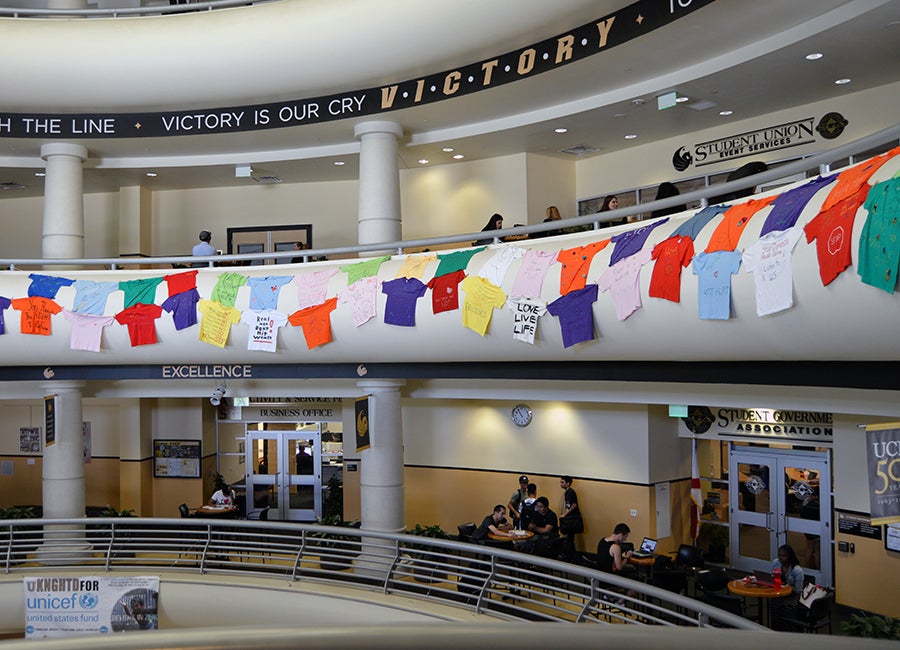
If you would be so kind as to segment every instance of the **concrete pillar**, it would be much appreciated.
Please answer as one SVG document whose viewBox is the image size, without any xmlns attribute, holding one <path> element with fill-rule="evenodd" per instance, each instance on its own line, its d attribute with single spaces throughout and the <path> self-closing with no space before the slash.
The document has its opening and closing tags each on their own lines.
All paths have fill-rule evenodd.
<svg viewBox="0 0 900 650">
<path fill-rule="evenodd" d="M 370 447 L 361 452 L 360 463 L 361 528 L 384 532 L 396 533 L 405 530 L 404 479 L 403 448 L 400 388 L 406 383 L 401 380 L 364 380 L 357 383 L 363 392 L 369 395 L 369 417 Z"/>
<path fill-rule="evenodd" d="M 399 241 L 402 237 L 401 227 L 398 140 L 404 134 L 401 125 L 388 121 L 372 121 L 358 124 L 353 133 L 360 141 L 358 239 L 359 244 L 364 244 Z"/>
<path fill-rule="evenodd" d="M 118 255 L 148 256 L 152 255 L 151 236 L 151 226 L 152 192 L 147 188 L 138 185 L 121 187 L 119 191 L 119 230 Z"/>
<path fill-rule="evenodd" d="M 70 9 L 82 9 L 87 8 L 87 0 L 47 0 L 47 9 L 54 9 L 66 10 Z"/>
<path fill-rule="evenodd" d="M 42 385 L 46 397 L 53 397 L 45 408 L 52 408 L 54 421 L 55 437 L 53 444 L 46 445 L 43 453 L 42 492 L 43 517 L 47 519 L 72 518 L 81 518 L 85 516 L 85 488 L 82 434 L 82 382 L 48 382 Z M 45 542 L 37 551 L 37 559 L 46 564 L 52 564 L 55 554 L 66 555 L 86 551 L 90 548 L 77 534 L 73 534 L 70 526 L 66 532 L 60 530 L 54 531 L 54 526 L 46 526 L 45 531 Z"/>
<path fill-rule="evenodd" d="M 84 257 L 83 163 L 88 159 L 87 149 L 79 145 L 64 143 L 51 143 L 41 146 L 41 156 L 46 162 L 45 190 L 43 215 L 42 256 L 47 259 L 68 259 Z"/>
</svg>

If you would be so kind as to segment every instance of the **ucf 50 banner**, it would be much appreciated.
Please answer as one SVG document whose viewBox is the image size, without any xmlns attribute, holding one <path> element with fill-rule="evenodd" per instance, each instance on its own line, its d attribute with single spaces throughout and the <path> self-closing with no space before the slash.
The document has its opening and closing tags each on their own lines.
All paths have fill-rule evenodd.
<svg viewBox="0 0 900 650">
<path fill-rule="evenodd" d="M 891 423 L 866 427 L 866 434 L 870 498 L 870 506 L 871 524 L 876 525 L 900 522 L 900 423 Z"/>
<path fill-rule="evenodd" d="M 153 630 L 158 628 L 158 601 L 159 577 L 124 576 L 120 577 L 94 576 L 75 577 L 71 576 L 43 576 L 39 577 L 24 577 L 23 582 L 25 605 L 25 638 L 32 639 L 100 634 L 113 632 Z"/>
</svg>

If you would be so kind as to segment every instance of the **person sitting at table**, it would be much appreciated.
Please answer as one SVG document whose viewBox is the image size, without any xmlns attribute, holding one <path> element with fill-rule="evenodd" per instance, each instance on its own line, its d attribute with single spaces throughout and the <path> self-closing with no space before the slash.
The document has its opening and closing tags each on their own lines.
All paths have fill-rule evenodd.
<svg viewBox="0 0 900 650">
<path fill-rule="evenodd" d="M 799 603 L 799 598 L 804 585 L 804 574 L 802 569 L 799 565 L 799 559 L 791 545 L 784 544 L 778 548 L 778 555 L 772 562 L 772 574 L 777 569 L 781 574 L 781 581 L 783 585 L 788 585 L 794 590 L 790 595 L 770 600 L 768 604 L 770 626 L 775 630 L 788 630 L 782 621 L 787 617 L 792 617 L 796 614 Z"/>
<path fill-rule="evenodd" d="M 531 549 L 533 553 L 541 557 L 551 557 L 554 542 L 559 538 L 558 516 L 549 507 L 549 500 L 542 495 L 534 501 L 534 511 L 530 518 L 527 529 L 535 534 L 531 541 Z"/>
<path fill-rule="evenodd" d="M 608 573 L 612 573 L 632 579 L 636 578 L 636 569 L 627 562 L 632 554 L 631 550 L 623 552 L 622 544 L 627 541 L 631 529 L 626 523 L 618 523 L 612 533 L 598 542 L 597 551 L 597 570 Z M 631 597 L 637 595 L 635 590 L 627 590 L 627 595 Z"/>
<path fill-rule="evenodd" d="M 507 510 L 504 505 L 499 504 L 494 507 L 492 514 L 485 516 L 481 524 L 470 537 L 471 542 L 478 544 L 484 545 L 489 533 L 499 537 L 508 538 L 513 539 L 513 534 L 509 532 L 513 528 L 506 518 Z"/>
<path fill-rule="evenodd" d="M 213 493 L 208 503 L 209 507 L 218 507 L 233 508 L 235 505 L 236 495 L 234 490 L 231 485 L 225 484 L 223 488 Z"/>
</svg>

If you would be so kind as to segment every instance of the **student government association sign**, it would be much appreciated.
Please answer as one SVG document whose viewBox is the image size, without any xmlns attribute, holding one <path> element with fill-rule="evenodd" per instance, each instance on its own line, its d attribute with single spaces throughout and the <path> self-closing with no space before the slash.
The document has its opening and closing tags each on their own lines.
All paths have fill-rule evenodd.
<svg viewBox="0 0 900 650">
<path fill-rule="evenodd" d="M 90 635 L 127 631 L 140 631 L 158 629 L 158 577 L 124 576 L 119 577 L 97 576 L 43 576 L 23 578 L 25 605 L 25 638 L 30 639 Z"/>
</svg>

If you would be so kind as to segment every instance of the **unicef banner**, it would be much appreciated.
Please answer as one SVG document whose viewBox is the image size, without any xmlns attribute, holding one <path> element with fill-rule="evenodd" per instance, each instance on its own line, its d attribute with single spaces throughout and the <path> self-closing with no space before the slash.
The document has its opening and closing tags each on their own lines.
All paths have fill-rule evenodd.
<svg viewBox="0 0 900 650">
<path fill-rule="evenodd" d="M 24 577 L 23 582 L 25 602 L 25 639 L 35 639 L 158 629 L 158 598 L 159 578 L 134 576 L 112 577 L 87 576 L 83 577 Z"/>
<path fill-rule="evenodd" d="M 869 475 L 870 505 L 871 524 L 876 525 L 887 524 L 900 522 L 900 449 L 900 423 L 892 423 L 866 427 L 867 456 Z"/>
</svg>

